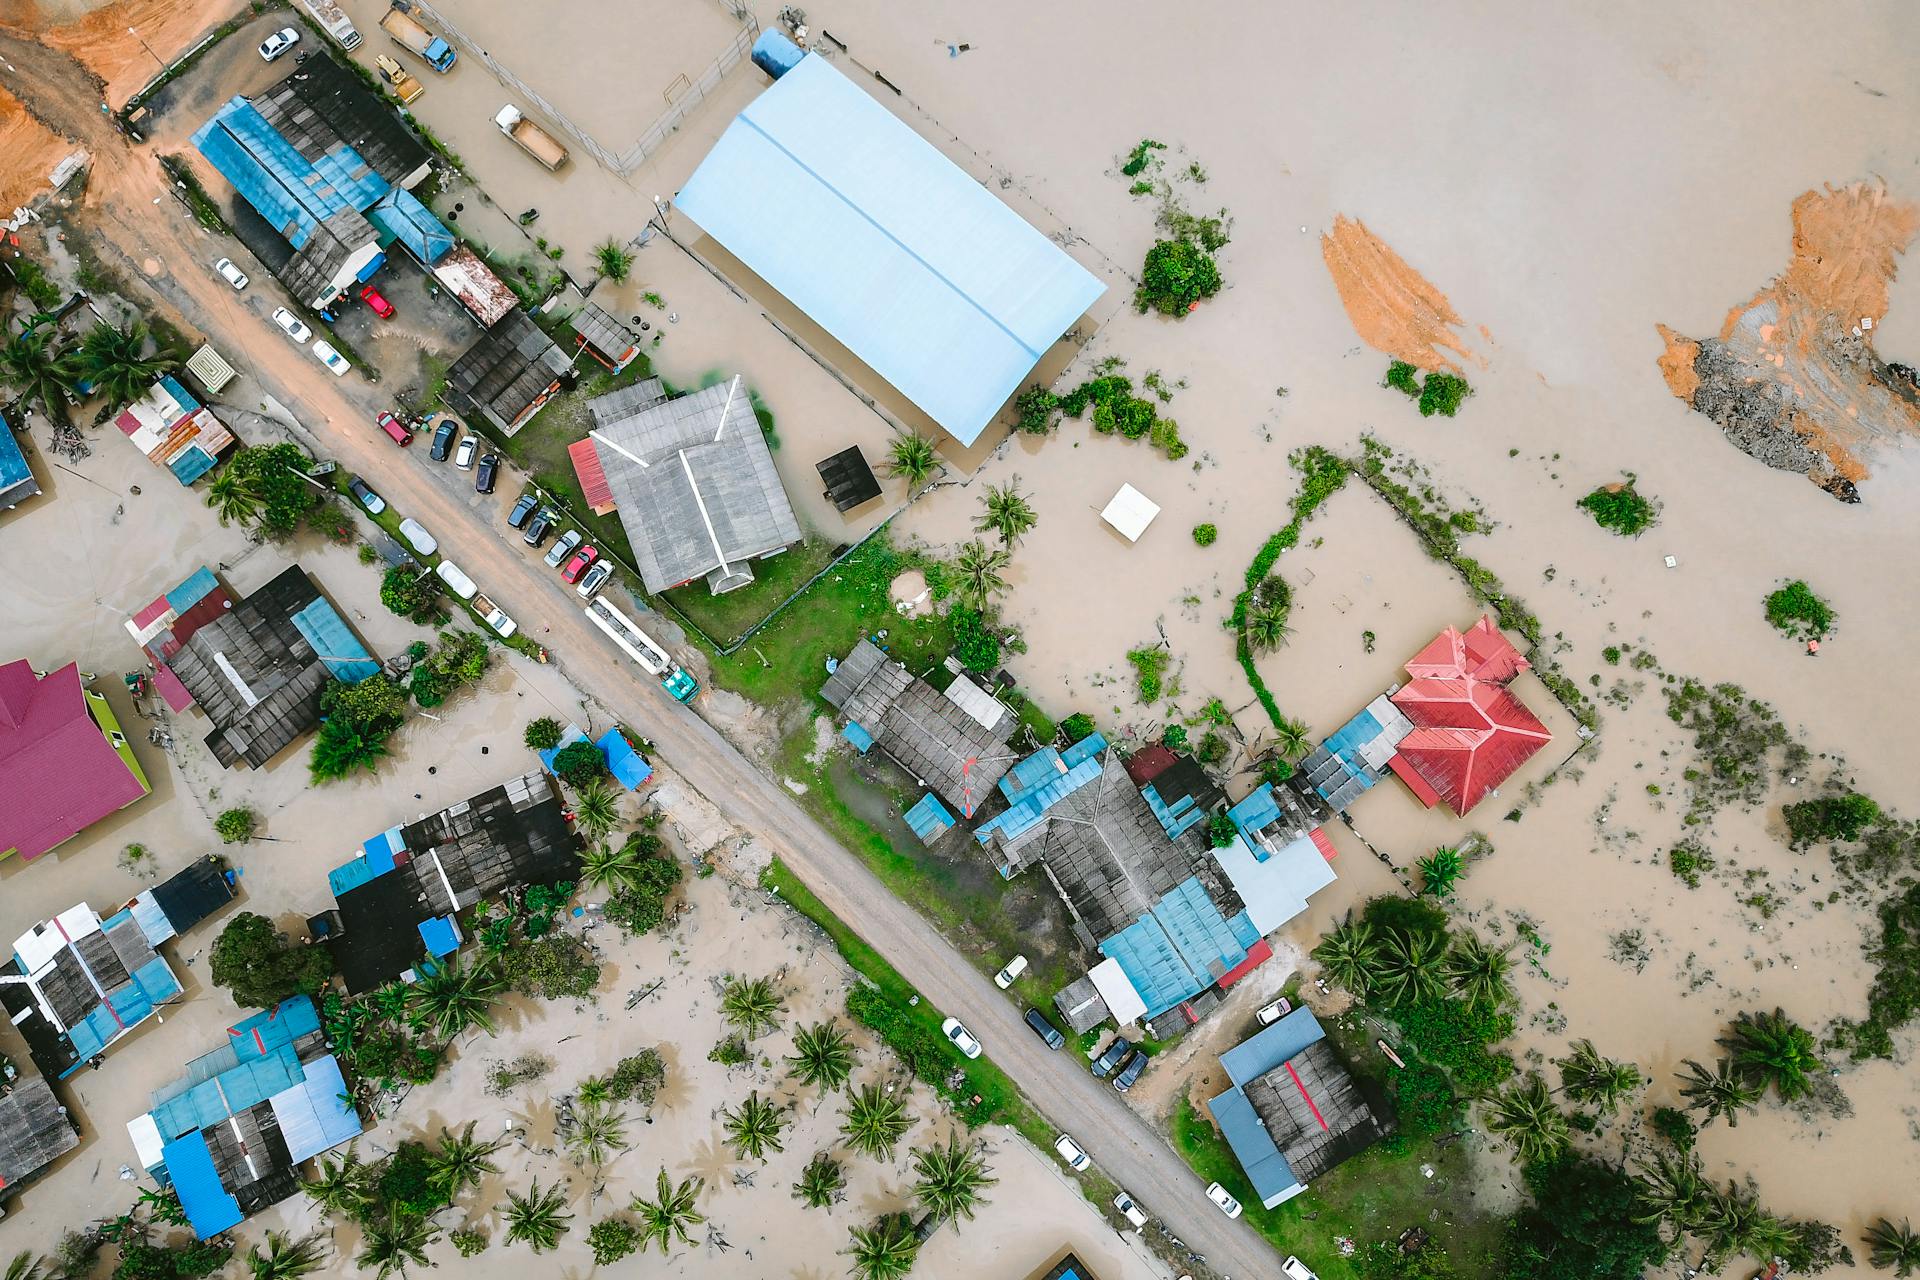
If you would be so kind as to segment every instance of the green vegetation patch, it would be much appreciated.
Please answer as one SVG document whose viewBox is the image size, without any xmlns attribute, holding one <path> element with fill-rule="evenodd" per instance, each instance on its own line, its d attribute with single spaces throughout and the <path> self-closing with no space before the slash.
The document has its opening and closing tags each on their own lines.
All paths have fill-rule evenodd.
<svg viewBox="0 0 1920 1280">
<path fill-rule="evenodd" d="M 1139 647 L 1128 652 L 1126 657 L 1135 674 L 1137 696 L 1142 703 L 1151 704 L 1159 699 L 1163 690 L 1163 680 L 1172 656 L 1167 649 L 1158 645 Z M 1184 743 L 1185 732 L 1181 729 L 1181 738 Z"/>
<path fill-rule="evenodd" d="M 756 581 L 736 590 L 715 596 L 701 581 L 661 593 L 677 612 L 700 628 L 715 644 L 723 647 L 736 642 L 807 585 L 808 581 L 832 562 L 833 547 L 819 537 L 808 537 L 799 545 L 773 558 L 754 561 L 750 566 Z"/>
<path fill-rule="evenodd" d="M 1783 814 L 1794 848 L 1801 849 L 1818 842 L 1851 842 L 1860 840 L 1865 831 L 1883 817 L 1880 806 L 1868 796 L 1851 791 L 1784 806 Z"/>
<path fill-rule="evenodd" d="M 1768 623 L 1783 634 L 1799 640 L 1819 640 L 1832 632 L 1836 616 L 1830 606 L 1802 580 L 1791 580 L 1765 597 L 1764 608 Z"/>
<path fill-rule="evenodd" d="M 1635 487 L 1635 477 L 1629 474 L 1624 481 L 1598 487 L 1575 504 L 1590 514 L 1598 525 L 1621 536 L 1637 536 L 1656 522 L 1658 511 L 1654 502 L 1639 494 Z"/>
<path fill-rule="evenodd" d="M 1405 361 L 1395 360 L 1389 363 L 1382 385 L 1399 391 L 1415 400 L 1422 416 L 1455 416 L 1461 403 L 1473 392 L 1465 379 L 1455 374 L 1438 371 L 1422 375 L 1417 367 Z"/>
</svg>

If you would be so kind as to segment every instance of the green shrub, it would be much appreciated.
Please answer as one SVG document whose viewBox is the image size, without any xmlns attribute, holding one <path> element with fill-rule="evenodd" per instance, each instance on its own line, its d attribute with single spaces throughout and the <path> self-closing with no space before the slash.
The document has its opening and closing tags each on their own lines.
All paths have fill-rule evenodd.
<svg viewBox="0 0 1920 1280">
<path fill-rule="evenodd" d="M 625 1218 L 608 1218 L 593 1224 L 586 1235 L 596 1266 L 608 1266 L 634 1253 L 642 1239 L 640 1229 Z"/>
<path fill-rule="evenodd" d="M 1224 736 L 1217 732 L 1211 730 L 1204 734 L 1195 751 L 1196 758 L 1204 765 L 1217 765 L 1224 761 L 1229 753 L 1229 745 Z"/>
<path fill-rule="evenodd" d="M 258 827 L 258 815 L 249 807 L 236 807 L 223 811 L 215 820 L 214 827 L 222 842 L 228 844 L 245 842 L 252 839 Z"/>
<path fill-rule="evenodd" d="M 1622 650 L 1617 646 L 1607 646 L 1602 651 L 1603 661 L 1610 665 L 1618 665 L 1622 656 Z"/>
<path fill-rule="evenodd" d="M 1217 812 L 1210 815 L 1207 822 L 1207 833 L 1210 847 L 1218 849 L 1231 847 L 1238 837 L 1238 828 L 1225 812 Z"/>
<path fill-rule="evenodd" d="M 1819 841 L 1850 842 L 1858 840 L 1867 828 L 1880 820 L 1882 812 L 1877 803 L 1863 794 L 1849 792 L 1836 796 L 1823 797 L 1786 806 L 1782 812 L 1794 847 L 1799 850 Z"/>
<path fill-rule="evenodd" d="M 1217 526 L 1212 523 L 1202 523 L 1194 527 L 1192 531 L 1193 540 L 1198 546 L 1205 547 L 1210 546 L 1217 540 L 1218 532 Z"/>
<path fill-rule="evenodd" d="M 1187 750 L 1189 745 L 1188 733 L 1184 726 L 1177 723 L 1170 723 L 1163 728 L 1161 744 L 1171 751 L 1183 752 Z"/>
<path fill-rule="evenodd" d="M 1421 393 L 1418 367 L 1404 361 L 1394 360 L 1389 365 L 1384 382 L 1386 386 L 1400 391 L 1412 398 L 1417 399 Z"/>
<path fill-rule="evenodd" d="M 1504 1280 L 1637 1280 L 1666 1259 L 1670 1250 L 1658 1222 L 1648 1220 L 1643 1212 L 1638 1184 L 1624 1170 L 1581 1155 L 1567 1154 L 1552 1162 L 1528 1167 L 1523 1174 L 1532 1198 L 1508 1224 Z"/>
<path fill-rule="evenodd" d="M 1096 727 L 1091 717 L 1083 713 L 1076 712 L 1071 714 L 1060 722 L 1059 729 L 1069 743 L 1076 743 L 1096 732 Z"/>
<path fill-rule="evenodd" d="M 1485 1096 L 1514 1074 L 1514 1061 L 1504 1053 L 1490 1052 L 1488 1046 L 1510 1038 L 1515 1027 L 1512 1016 L 1480 1004 L 1470 1004 L 1454 998 L 1428 998 L 1393 1007 L 1388 1014 L 1400 1027 L 1408 1047 L 1423 1059 L 1446 1070 L 1456 1090 L 1470 1097 Z"/>
<path fill-rule="evenodd" d="M 1699 888 L 1703 874 L 1713 869 L 1717 864 L 1711 853 L 1699 841 L 1688 839 L 1670 849 L 1668 859 L 1670 870 L 1690 888 Z"/>
<path fill-rule="evenodd" d="M 553 760 L 553 772 L 563 781 L 577 789 L 606 776 L 605 760 L 599 748 L 590 740 L 582 739 L 559 749 Z"/>
<path fill-rule="evenodd" d="M 252 520 L 263 536 L 278 539 L 292 534 L 321 499 L 317 490 L 308 483 L 307 474 L 313 460 L 298 446 L 290 442 L 264 446 L 244 446 L 237 451 L 226 465 L 223 473 L 230 473 L 259 496 L 261 505 Z"/>
<path fill-rule="evenodd" d="M 540 717 L 529 722 L 524 730 L 523 741 L 528 748 L 538 751 L 551 750 L 559 745 L 563 730 L 559 722 L 551 717 Z"/>
<path fill-rule="evenodd" d="M 645 1108 L 652 1104 L 666 1078 L 665 1063 L 656 1049 L 648 1048 L 620 1060 L 606 1081 L 610 1096 L 614 1101 L 633 1102 Z"/>
<path fill-rule="evenodd" d="M 933 1016 L 931 1009 L 916 1017 L 916 1011 L 893 1000 L 876 987 L 860 985 L 849 993 L 847 1003 L 849 1015 L 875 1033 L 890 1047 L 913 1074 L 947 1098 L 957 1113 L 972 1127 L 995 1119 L 1009 1104 L 1002 1085 L 974 1069 L 925 1018 Z M 958 1086 L 948 1083 L 957 1076 Z"/>
<path fill-rule="evenodd" d="M 507 971 L 512 974 L 516 991 L 547 1000 L 584 1000 L 592 996 L 601 976 L 601 966 L 587 947 L 572 935 L 548 933 L 542 936 L 518 942 L 512 949 Z"/>
<path fill-rule="evenodd" d="M 1158 700 L 1162 691 L 1162 680 L 1171 660 L 1170 651 L 1158 646 L 1144 646 L 1130 651 L 1127 655 L 1128 662 L 1134 669 L 1139 700 L 1146 705 Z"/>
<path fill-rule="evenodd" d="M 955 654 L 968 670 L 981 673 L 991 672 L 999 665 L 1001 654 L 1001 641 L 980 611 L 969 606 L 956 604 L 949 612 L 948 619 L 954 638 Z"/>
<path fill-rule="evenodd" d="M 281 940 L 273 921 L 252 912 L 242 912 L 229 921 L 211 948 L 209 977 L 215 985 L 227 988 L 238 1006 L 268 1010 L 294 994 L 316 995 L 335 972 L 331 954 L 324 944 L 299 945 Z"/>
<path fill-rule="evenodd" d="M 1465 379 L 1455 375 L 1434 371 L 1426 376 L 1420 395 L 1418 407 L 1422 416 L 1440 416 L 1454 417 L 1461 402 L 1472 392 Z"/>
<path fill-rule="evenodd" d="M 751 1060 L 752 1054 L 743 1036 L 738 1031 L 727 1035 L 709 1051 L 708 1060 L 730 1067 L 742 1065 Z"/>
<path fill-rule="evenodd" d="M 1682 1152 L 1692 1150 L 1698 1130 L 1686 1112 L 1670 1106 L 1661 1106 L 1652 1113 L 1651 1128 L 1656 1135 Z"/>
<path fill-rule="evenodd" d="M 1829 605 L 1814 593 L 1807 583 L 1801 580 L 1792 580 L 1768 595 L 1764 603 L 1766 620 L 1776 629 L 1792 638 L 1807 640 L 1824 638 L 1833 628 L 1835 615 Z"/>
<path fill-rule="evenodd" d="M 1143 313 L 1150 309 L 1174 317 L 1185 316 L 1203 300 L 1217 295 L 1223 284 L 1218 267 L 1210 253 L 1195 243 L 1182 239 L 1158 241 L 1147 253 L 1135 297 L 1136 310 Z"/>
<path fill-rule="evenodd" d="M 1391 1095 L 1395 1106 L 1399 1133 L 1418 1141 L 1452 1131 L 1458 1122 L 1460 1105 L 1446 1074 L 1438 1067 L 1416 1060 L 1391 1078 Z"/>
<path fill-rule="evenodd" d="M 1597 488 L 1575 504 L 1590 514 L 1599 526 L 1622 536 L 1637 536 L 1656 522 L 1657 508 L 1652 501 L 1638 494 L 1635 488 L 1635 477 L 1629 475 L 1624 482 Z"/>
<path fill-rule="evenodd" d="M 1015 398 L 1018 430 L 1025 434 L 1043 435 L 1048 434 L 1056 424 L 1060 400 L 1051 390 L 1036 383 L 1023 391 Z"/>
<path fill-rule="evenodd" d="M 1137 144 L 1121 167 L 1122 175 L 1130 178 L 1135 177 L 1144 171 L 1151 159 L 1153 150 L 1165 150 L 1165 144 L 1147 137 Z"/>
<path fill-rule="evenodd" d="M 463 1259 L 473 1257 L 485 1251 L 489 1242 L 485 1233 L 476 1229 L 456 1229 L 449 1232 L 448 1238 Z"/>
</svg>

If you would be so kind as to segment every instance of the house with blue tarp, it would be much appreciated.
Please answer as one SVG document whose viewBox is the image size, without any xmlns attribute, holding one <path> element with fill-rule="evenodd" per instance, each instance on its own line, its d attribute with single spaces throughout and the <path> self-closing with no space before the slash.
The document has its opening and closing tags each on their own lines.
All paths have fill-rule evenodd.
<svg viewBox="0 0 1920 1280">
<path fill-rule="evenodd" d="M 930 845 L 935 842 L 956 824 L 953 816 L 935 795 L 929 791 L 902 815 L 906 823 L 923 845 Z"/>
<path fill-rule="evenodd" d="M 1380 695 L 1331 735 L 1300 763 L 1299 776 L 1338 814 L 1392 771 L 1389 763 L 1403 740 L 1412 732 L 1413 724 L 1384 693 Z"/>
<path fill-rule="evenodd" d="M 162 1186 L 172 1186 L 195 1234 L 204 1241 L 237 1225 L 247 1217 L 298 1192 L 298 1166 L 361 1135 L 362 1124 L 335 1058 L 328 1052 L 317 1009 L 307 996 L 296 996 L 228 1028 L 225 1043 L 189 1064 L 181 1078 L 152 1094 L 150 1111 L 127 1124 L 141 1166 Z"/>
<path fill-rule="evenodd" d="M 627 790 L 636 791 L 653 776 L 653 768 L 618 727 L 613 727 L 592 742 L 599 750 L 609 773 Z M 585 732 L 577 724 L 569 724 L 554 747 L 537 752 L 542 764 L 551 772 L 554 768 L 554 762 L 561 751 L 574 743 L 588 740 Z"/>
<path fill-rule="evenodd" d="M 162 376 L 145 394 L 128 405 L 115 419 L 116 426 L 131 443 L 157 465 L 163 466 L 184 486 L 189 486 L 215 466 L 220 455 L 235 443 L 235 438 L 213 413 L 171 375 Z"/>
<path fill-rule="evenodd" d="M 0 510 L 10 510 L 21 502 L 41 492 L 25 453 L 5 415 L 0 413 Z"/>
<path fill-rule="evenodd" d="M 183 986 L 131 908 L 103 919 L 87 904 L 78 904 L 17 938 L 8 968 L 0 971 L 0 1001 L 44 1075 L 62 1079 L 100 1056 L 182 994 Z"/>
</svg>

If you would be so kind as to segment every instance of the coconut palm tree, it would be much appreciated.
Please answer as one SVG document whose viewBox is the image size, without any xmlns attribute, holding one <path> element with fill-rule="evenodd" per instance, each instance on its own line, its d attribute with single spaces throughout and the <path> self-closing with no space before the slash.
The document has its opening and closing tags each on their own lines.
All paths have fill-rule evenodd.
<svg viewBox="0 0 1920 1280">
<path fill-rule="evenodd" d="M 970 1142 L 963 1147 L 956 1132 L 943 1148 L 915 1149 L 911 1160 L 917 1177 L 912 1192 L 926 1211 L 940 1221 L 971 1219 L 982 1200 L 981 1191 L 995 1182 L 977 1144 Z"/>
<path fill-rule="evenodd" d="M 596 267 L 601 275 L 617 284 L 624 282 L 630 274 L 633 256 L 626 246 L 610 237 L 593 248 L 593 259 Z"/>
<path fill-rule="evenodd" d="M 1789 1019 L 1779 1007 L 1769 1013 L 1741 1013 L 1719 1045 L 1730 1052 L 1734 1066 L 1746 1078 L 1762 1087 L 1772 1084 L 1786 1101 L 1805 1095 L 1811 1087 L 1810 1077 L 1822 1069 L 1812 1034 Z"/>
<path fill-rule="evenodd" d="M 1559 1069 L 1563 1093 L 1574 1102 L 1610 1110 L 1645 1081 L 1634 1064 L 1607 1059 L 1600 1054 L 1589 1038 L 1572 1042 L 1568 1057 L 1554 1060 Z"/>
<path fill-rule="evenodd" d="M 469 1120 L 457 1136 L 444 1126 L 441 1131 L 439 1145 L 429 1158 L 429 1180 L 450 1200 L 466 1188 L 480 1186 L 486 1175 L 500 1173 L 500 1169 L 490 1158 L 506 1144 L 505 1135 L 489 1140 L 478 1140 L 474 1134 L 477 1122 Z"/>
<path fill-rule="evenodd" d="M 1693 1152 L 1673 1152 L 1658 1150 L 1650 1161 L 1636 1166 L 1638 1208 L 1633 1218 L 1637 1222 L 1648 1224 L 1664 1221 L 1673 1225 L 1677 1232 L 1690 1231 L 1704 1214 L 1713 1190 L 1703 1175 L 1698 1155 Z"/>
<path fill-rule="evenodd" d="M 317 1176 L 304 1184 L 303 1190 L 324 1212 L 332 1216 L 352 1217 L 371 1200 L 372 1169 L 360 1162 L 350 1147 L 337 1161 L 323 1158 L 317 1162 Z"/>
<path fill-rule="evenodd" d="M 784 1111 L 771 1101 L 760 1096 L 755 1089 L 736 1111 L 723 1111 L 723 1125 L 728 1135 L 729 1142 L 738 1157 L 764 1160 L 767 1151 L 778 1152 L 784 1149 L 779 1136 L 785 1123 Z"/>
<path fill-rule="evenodd" d="M 1729 1059 L 1718 1059 L 1712 1072 L 1693 1059 L 1682 1060 L 1686 1070 L 1681 1077 L 1680 1093 L 1686 1100 L 1686 1109 L 1703 1111 L 1707 1114 L 1702 1126 L 1724 1116 L 1731 1127 L 1737 1127 L 1740 1110 L 1754 1108 L 1761 1095 L 1761 1087 L 1748 1082 L 1738 1073 Z"/>
<path fill-rule="evenodd" d="M 1283 717 L 1276 723 L 1274 731 L 1274 749 L 1279 756 L 1290 764 L 1296 763 L 1310 753 L 1313 746 L 1307 725 L 1300 720 Z"/>
<path fill-rule="evenodd" d="M 1569 1126 L 1565 1116 L 1554 1103 L 1545 1081 L 1537 1074 L 1531 1073 L 1486 1103 L 1485 1121 L 1489 1131 L 1508 1140 L 1522 1164 L 1532 1164 L 1559 1154 L 1569 1143 Z"/>
<path fill-rule="evenodd" d="M 840 1161 L 827 1151 L 819 1151 L 810 1159 L 793 1186 L 792 1195 L 810 1208 L 824 1208 L 842 1199 L 846 1182 L 846 1174 Z"/>
<path fill-rule="evenodd" d="M 243 525 L 254 523 L 264 506 L 264 497 L 257 478 L 250 474 L 244 474 L 229 464 L 221 470 L 210 483 L 205 498 L 205 505 L 215 510 L 222 526 L 237 522 Z"/>
<path fill-rule="evenodd" d="M 696 1206 L 697 1197 L 704 1185 L 703 1179 L 691 1178 L 676 1185 L 671 1182 L 663 1166 L 658 1173 L 657 1198 L 651 1201 L 635 1196 L 630 1207 L 641 1219 L 640 1251 L 644 1252 L 650 1244 L 657 1242 L 663 1255 L 670 1253 L 675 1242 L 684 1245 L 693 1243 L 689 1229 L 706 1221 Z"/>
<path fill-rule="evenodd" d="M 1388 930 L 1381 944 L 1373 993 L 1390 1006 L 1443 996 L 1446 989 L 1447 934 L 1437 929 Z"/>
<path fill-rule="evenodd" d="M 492 1035 L 495 1029 L 491 1016 L 491 1005 L 507 983 L 497 966 L 485 958 L 469 966 L 463 966 L 455 956 L 437 963 L 409 989 L 409 1019 L 417 1029 L 429 1031 L 444 1041 L 451 1041 L 472 1028 L 477 1027 Z"/>
<path fill-rule="evenodd" d="M 1282 646 L 1291 633 L 1288 621 L 1290 611 L 1287 605 L 1264 602 L 1256 600 L 1247 607 L 1244 623 L 1244 635 L 1249 648 L 1255 653 L 1270 653 Z"/>
<path fill-rule="evenodd" d="M 1002 572 L 1011 562 L 1011 553 L 1004 548 L 989 548 L 978 538 L 963 544 L 953 563 L 955 597 L 963 604 L 985 614 L 994 598 L 1009 589 Z"/>
<path fill-rule="evenodd" d="M 619 823 L 619 794 L 605 777 L 597 777 L 577 789 L 573 808 L 576 825 L 590 845 L 601 840 Z"/>
<path fill-rule="evenodd" d="M 426 1219 L 409 1213 L 397 1213 L 377 1220 L 366 1227 L 356 1264 L 363 1269 L 375 1269 L 377 1280 L 383 1280 L 396 1273 L 405 1276 L 408 1263 L 426 1267 L 432 1266 L 425 1252 L 440 1234 Z"/>
<path fill-rule="evenodd" d="M 41 1259 L 26 1251 L 20 1251 L 9 1263 L 4 1273 L 4 1280 L 41 1280 L 44 1274 Z"/>
<path fill-rule="evenodd" d="M 1717 1261 L 1735 1253 L 1758 1253 L 1781 1240 L 1780 1224 L 1757 1201 L 1750 1191 L 1730 1182 L 1723 1190 L 1708 1183 L 1701 1211 L 1690 1231 L 1706 1245 L 1708 1258 Z"/>
<path fill-rule="evenodd" d="M 506 1214 L 508 1228 L 505 1237 L 508 1243 L 524 1240 L 536 1254 L 555 1248 L 559 1237 L 569 1229 L 567 1225 L 574 1215 L 565 1208 L 564 1184 L 556 1184 L 543 1191 L 536 1178 L 525 1197 L 508 1192 L 509 1205 Z"/>
<path fill-rule="evenodd" d="M 648 887 L 649 881 L 646 873 L 646 863 L 654 856 L 640 839 L 631 837 L 619 846 L 600 844 L 583 855 L 581 877 L 583 884 L 613 893 L 625 890 L 639 890 Z"/>
<path fill-rule="evenodd" d="M 841 1128 L 849 1147 L 861 1154 L 884 1161 L 891 1161 L 894 1147 L 913 1123 L 903 1099 L 889 1094 L 876 1085 L 869 1084 L 860 1088 L 852 1097 Z"/>
<path fill-rule="evenodd" d="M 750 1039 L 775 1027 L 784 1008 L 784 999 L 769 976 L 752 979 L 731 978 L 726 984 L 722 996 L 722 1011 L 725 1019 Z"/>
<path fill-rule="evenodd" d="M 797 1032 L 795 1038 L 795 1052 L 787 1057 L 792 1074 L 804 1084 L 818 1086 L 825 1092 L 837 1090 L 846 1083 L 854 1062 L 853 1048 L 844 1030 L 834 1023 L 823 1022 Z"/>
<path fill-rule="evenodd" d="M 260 1244 L 253 1245 L 246 1260 L 251 1280 L 297 1280 L 318 1270 L 324 1262 L 327 1250 L 324 1240 L 316 1235 L 293 1238 L 281 1232 L 269 1229 L 266 1235 L 264 1251 Z"/>
<path fill-rule="evenodd" d="M 850 1247 L 845 1252 L 852 1258 L 851 1271 L 858 1280 L 900 1280 L 910 1272 L 919 1248 L 919 1241 L 911 1225 L 903 1215 L 893 1214 L 880 1219 L 870 1227 L 852 1227 Z"/>
<path fill-rule="evenodd" d="M 573 1127 L 564 1140 L 577 1160 L 599 1168 L 612 1156 L 628 1148 L 624 1114 L 603 1100 L 585 1102 L 577 1111 Z"/>
<path fill-rule="evenodd" d="M 1037 515 L 1027 497 L 1018 492 L 1018 475 L 1008 485 L 996 487 L 990 485 L 982 495 L 983 513 L 975 521 L 976 532 L 995 532 L 1007 547 L 1016 546 L 1037 523 Z"/>
<path fill-rule="evenodd" d="M 918 434 L 903 432 L 895 434 L 889 446 L 887 468 L 890 476 L 905 479 L 910 494 L 917 493 L 939 469 L 941 465 L 933 443 Z"/>
<path fill-rule="evenodd" d="M 178 362 L 163 352 L 146 355 L 150 335 L 145 325 L 137 319 L 123 330 L 103 321 L 95 324 L 82 339 L 74 355 L 74 367 L 81 379 L 116 403 L 131 401 L 141 395 L 158 379 L 175 368 Z"/>
<path fill-rule="evenodd" d="M 1863 1240 L 1870 1252 L 1870 1260 L 1873 1266 L 1880 1269 L 1892 1269 L 1898 1277 L 1904 1278 L 1920 1270 L 1920 1234 L 1916 1234 L 1906 1218 L 1896 1228 L 1888 1218 L 1882 1217 L 1864 1231 Z"/>
<path fill-rule="evenodd" d="M 1452 898 L 1454 890 L 1465 869 L 1461 855 L 1453 848 L 1442 847 L 1434 850 L 1431 854 L 1417 860 L 1415 865 L 1422 878 L 1422 894 L 1441 899 Z"/>
<path fill-rule="evenodd" d="M 1350 914 L 1311 951 L 1312 958 L 1321 965 L 1330 980 L 1364 999 L 1375 981 L 1380 960 L 1380 946 L 1372 926 L 1364 920 L 1357 920 Z"/>
<path fill-rule="evenodd" d="M 0 381 L 20 392 L 22 400 L 38 400 L 49 417 L 57 423 L 67 422 L 66 394 L 77 381 L 76 363 L 69 353 L 58 353 L 52 347 L 53 331 L 49 328 L 27 328 L 0 346 Z"/>
<path fill-rule="evenodd" d="M 1511 946 L 1495 947 L 1468 930 L 1462 929 L 1456 937 L 1445 961 L 1445 973 L 1456 994 L 1469 1003 L 1483 1003 L 1489 1006 L 1499 1006 L 1512 997 L 1509 978 L 1512 969 Z"/>
</svg>

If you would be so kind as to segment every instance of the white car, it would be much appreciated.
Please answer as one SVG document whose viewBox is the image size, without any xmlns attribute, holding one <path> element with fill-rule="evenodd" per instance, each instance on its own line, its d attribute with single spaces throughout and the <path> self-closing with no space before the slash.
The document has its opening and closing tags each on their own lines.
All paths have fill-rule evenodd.
<svg viewBox="0 0 1920 1280">
<path fill-rule="evenodd" d="M 946 1038 L 969 1059 L 977 1058 L 982 1054 L 983 1045 L 955 1018 L 949 1017 L 942 1023 L 942 1031 Z"/>
<path fill-rule="evenodd" d="M 1207 1198 L 1230 1219 L 1238 1219 L 1243 1211 L 1241 1203 L 1234 1197 L 1218 1182 L 1213 1182 L 1206 1190 Z"/>
<path fill-rule="evenodd" d="M 270 63 L 282 56 L 297 44 L 301 36 L 296 28 L 288 27 L 275 32 L 259 45 L 258 50 L 263 59 Z"/>
<path fill-rule="evenodd" d="M 1055 1149 L 1064 1162 L 1074 1171 L 1083 1171 L 1091 1165 L 1090 1157 L 1067 1135 L 1062 1134 L 1056 1139 Z"/>
<path fill-rule="evenodd" d="M 303 345 L 312 337 L 312 330 L 290 311 L 283 307 L 275 309 L 272 315 L 273 322 L 288 336 L 298 344 Z"/>
<path fill-rule="evenodd" d="M 325 340 L 315 340 L 309 350 L 336 376 L 344 376 L 353 366 L 344 358 Z"/>
<path fill-rule="evenodd" d="M 451 560 L 443 560 L 435 567 L 435 572 L 453 593 L 463 601 L 470 600 L 477 594 L 477 584 Z"/>
<path fill-rule="evenodd" d="M 1282 1272 L 1291 1280 L 1318 1280 L 1317 1275 L 1296 1257 L 1290 1255 L 1283 1261 Z"/>
<path fill-rule="evenodd" d="M 411 516 L 400 521 L 399 530 L 402 536 L 416 552 L 425 555 L 431 555 L 437 551 L 437 542 L 427 529 Z"/>
<path fill-rule="evenodd" d="M 243 272 L 228 258 L 222 258 L 216 262 L 216 270 L 236 291 L 245 289 L 250 282 L 249 277 Z"/>
<path fill-rule="evenodd" d="M 472 469 L 477 449 L 477 440 L 473 435 L 468 434 L 460 440 L 454 455 L 454 464 L 461 469 Z"/>
<path fill-rule="evenodd" d="M 576 588 L 577 593 L 583 598 L 591 598 L 606 582 L 614 571 L 613 563 L 603 558 L 590 567 Z"/>
<path fill-rule="evenodd" d="M 1270 1025 L 1292 1011 L 1291 1002 L 1285 997 L 1280 997 L 1257 1011 L 1256 1015 L 1259 1025 L 1263 1027 Z"/>
<path fill-rule="evenodd" d="M 1127 1192 L 1122 1189 L 1113 1200 L 1113 1207 L 1118 1211 L 1137 1229 L 1144 1229 L 1148 1221 L 1147 1216 Z"/>
<path fill-rule="evenodd" d="M 994 982 L 999 989 L 1006 990 L 1028 968 L 1028 963 L 1024 955 L 1017 955 L 995 975 Z"/>
</svg>

